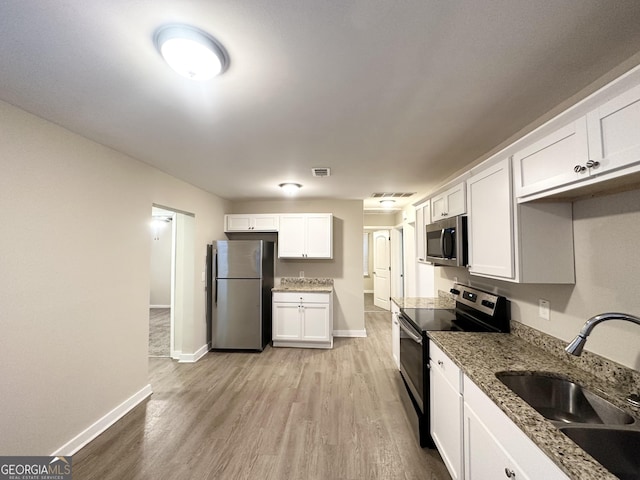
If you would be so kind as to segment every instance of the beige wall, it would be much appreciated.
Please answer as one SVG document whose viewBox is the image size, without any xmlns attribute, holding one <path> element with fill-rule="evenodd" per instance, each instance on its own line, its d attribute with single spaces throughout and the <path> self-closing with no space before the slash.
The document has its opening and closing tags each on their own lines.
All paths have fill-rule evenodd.
<svg viewBox="0 0 640 480">
<path fill-rule="evenodd" d="M 512 318 L 547 333 L 567 341 L 571 340 L 589 317 L 607 311 L 620 311 L 640 316 L 640 190 L 576 201 L 573 205 L 576 285 L 520 285 L 471 276 L 471 283 L 476 286 L 494 289 L 512 300 Z M 586 349 L 634 369 L 640 370 L 640 326 L 618 321 L 612 321 L 597 326 L 587 341 Z M 436 288 L 448 289 L 455 275 L 463 282 L 470 278 L 465 269 L 438 267 L 436 271 Z M 538 298 L 550 300 L 551 318 L 547 321 L 538 318 Z"/>
<path fill-rule="evenodd" d="M 268 201 L 234 202 L 232 206 L 233 213 L 330 213 L 334 214 L 333 233 L 333 246 L 334 258 L 330 260 L 276 260 L 276 277 L 297 277 L 300 271 L 305 271 L 305 277 L 328 277 L 334 279 L 334 330 L 364 331 L 364 303 L 362 265 L 363 202 L 354 200 L 313 200 L 307 201 L 287 200 L 285 201 Z"/>
<path fill-rule="evenodd" d="M 222 220 L 227 204 L 220 199 L 117 152 L 97 144 L 0 101 L 0 205 L 2 209 L 3 233 L 0 237 L 0 298 L 2 406 L 0 417 L 0 451 L 4 455 L 49 455 L 147 384 L 148 318 L 151 234 L 149 224 L 152 202 L 195 214 L 196 258 L 191 272 L 198 287 L 203 268 L 206 242 L 223 237 Z M 183 352 L 194 352 L 206 342 L 203 288 L 194 289 L 194 315 L 184 333 Z"/>
<path fill-rule="evenodd" d="M 171 264 L 172 240 L 173 236 L 172 227 L 173 221 L 167 223 L 163 223 L 156 227 L 158 237 L 154 237 L 151 243 L 150 280 L 150 305 L 154 306 L 171 305 Z"/>
</svg>

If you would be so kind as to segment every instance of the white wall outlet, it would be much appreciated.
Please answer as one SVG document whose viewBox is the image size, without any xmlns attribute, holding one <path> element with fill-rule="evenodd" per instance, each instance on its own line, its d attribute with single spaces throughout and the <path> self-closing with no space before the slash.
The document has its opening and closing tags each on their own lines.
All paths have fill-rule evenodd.
<svg viewBox="0 0 640 480">
<path fill-rule="evenodd" d="M 304 276 L 304 271 L 300 271 L 299 273 L 299 277 L 302 278 L 304 278 L 305 274 Z"/>
<path fill-rule="evenodd" d="M 550 319 L 550 304 L 548 300 L 543 299 L 539 299 L 539 316 L 541 319 L 549 321 Z"/>
</svg>

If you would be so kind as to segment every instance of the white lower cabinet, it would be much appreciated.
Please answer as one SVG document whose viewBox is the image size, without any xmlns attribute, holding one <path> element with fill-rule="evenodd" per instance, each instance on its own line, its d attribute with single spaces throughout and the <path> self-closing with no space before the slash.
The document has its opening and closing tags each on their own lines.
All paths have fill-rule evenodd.
<svg viewBox="0 0 640 480">
<path fill-rule="evenodd" d="M 464 478 L 468 480 L 481 480 L 507 478 L 515 480 L 553 480 L 568 479 L 567 475 L 518 428 L 495 403 L 464 375 L 464 412 L 463 416 L 464 422 L 463 434 L 464 442 Z"/>
<path fill-rule="evenodd" d="M 463 437 L 462 420 L 463 405 L 462 386 L 462 374 L 460 369 L 431 341 L 429 346 L 430 386 L 430 413 L 431 435 L 453 480 L 460 480 L 464 479 L 463 470 L 463 454 L 462 441 Z"/>
<path fill-rule="evenodd" d="M 399 355 L 400 349 L 400 330 L 398 316 L 400 312 L 400 308 L 392 300 L 391 305 L 392 320 L 391 331 L 391 347 L 392 355 L 396 368 L 400 369 Z"/>
<path fill-rule="evenodd" d="M 272 338 L 274 347 L 332 348 L 333 344 L 333 293 L 278 292 L 273 292 Z"/>
</svg>

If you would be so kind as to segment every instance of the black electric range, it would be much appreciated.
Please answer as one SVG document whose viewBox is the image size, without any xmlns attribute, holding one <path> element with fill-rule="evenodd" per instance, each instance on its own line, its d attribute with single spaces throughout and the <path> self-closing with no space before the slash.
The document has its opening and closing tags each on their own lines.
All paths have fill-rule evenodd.
<svg viewBox="0 0 640 480">
<path fill-rule="evenodd" d="M 428 365 L 429 361 L 428 331 L 497 332 L 508 333 L 510 324 L 509 303 L 506 298 L 465 285 L 455 284 L 451 290 L 456 300 L 455 309 L 432 309 L 406 308 L 402 309 L 398 318 L 400 326 L 400 370 L 408 398 L 403 399 L 408 414 L 416 428 L 421 447 L 434 447 L 430 433 L 430 416 L 429 393 L 430 385 Z"/>
</svg>

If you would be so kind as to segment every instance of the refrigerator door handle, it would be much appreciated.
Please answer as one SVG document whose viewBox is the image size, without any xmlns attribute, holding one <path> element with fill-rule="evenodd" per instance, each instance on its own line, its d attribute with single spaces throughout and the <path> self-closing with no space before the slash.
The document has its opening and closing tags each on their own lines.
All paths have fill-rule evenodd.
<svg viewBox="0 0 640 480">
<path fill-rule="evenodd" d="M 213 266 L 214 270 L 212 277 L 214 284 L 214 304 L 217 304 L 218 296 L 218 281 L 217 277 L 218 265 L 218 252 L 216 248 L 215 253 Z"/>
</svg>

